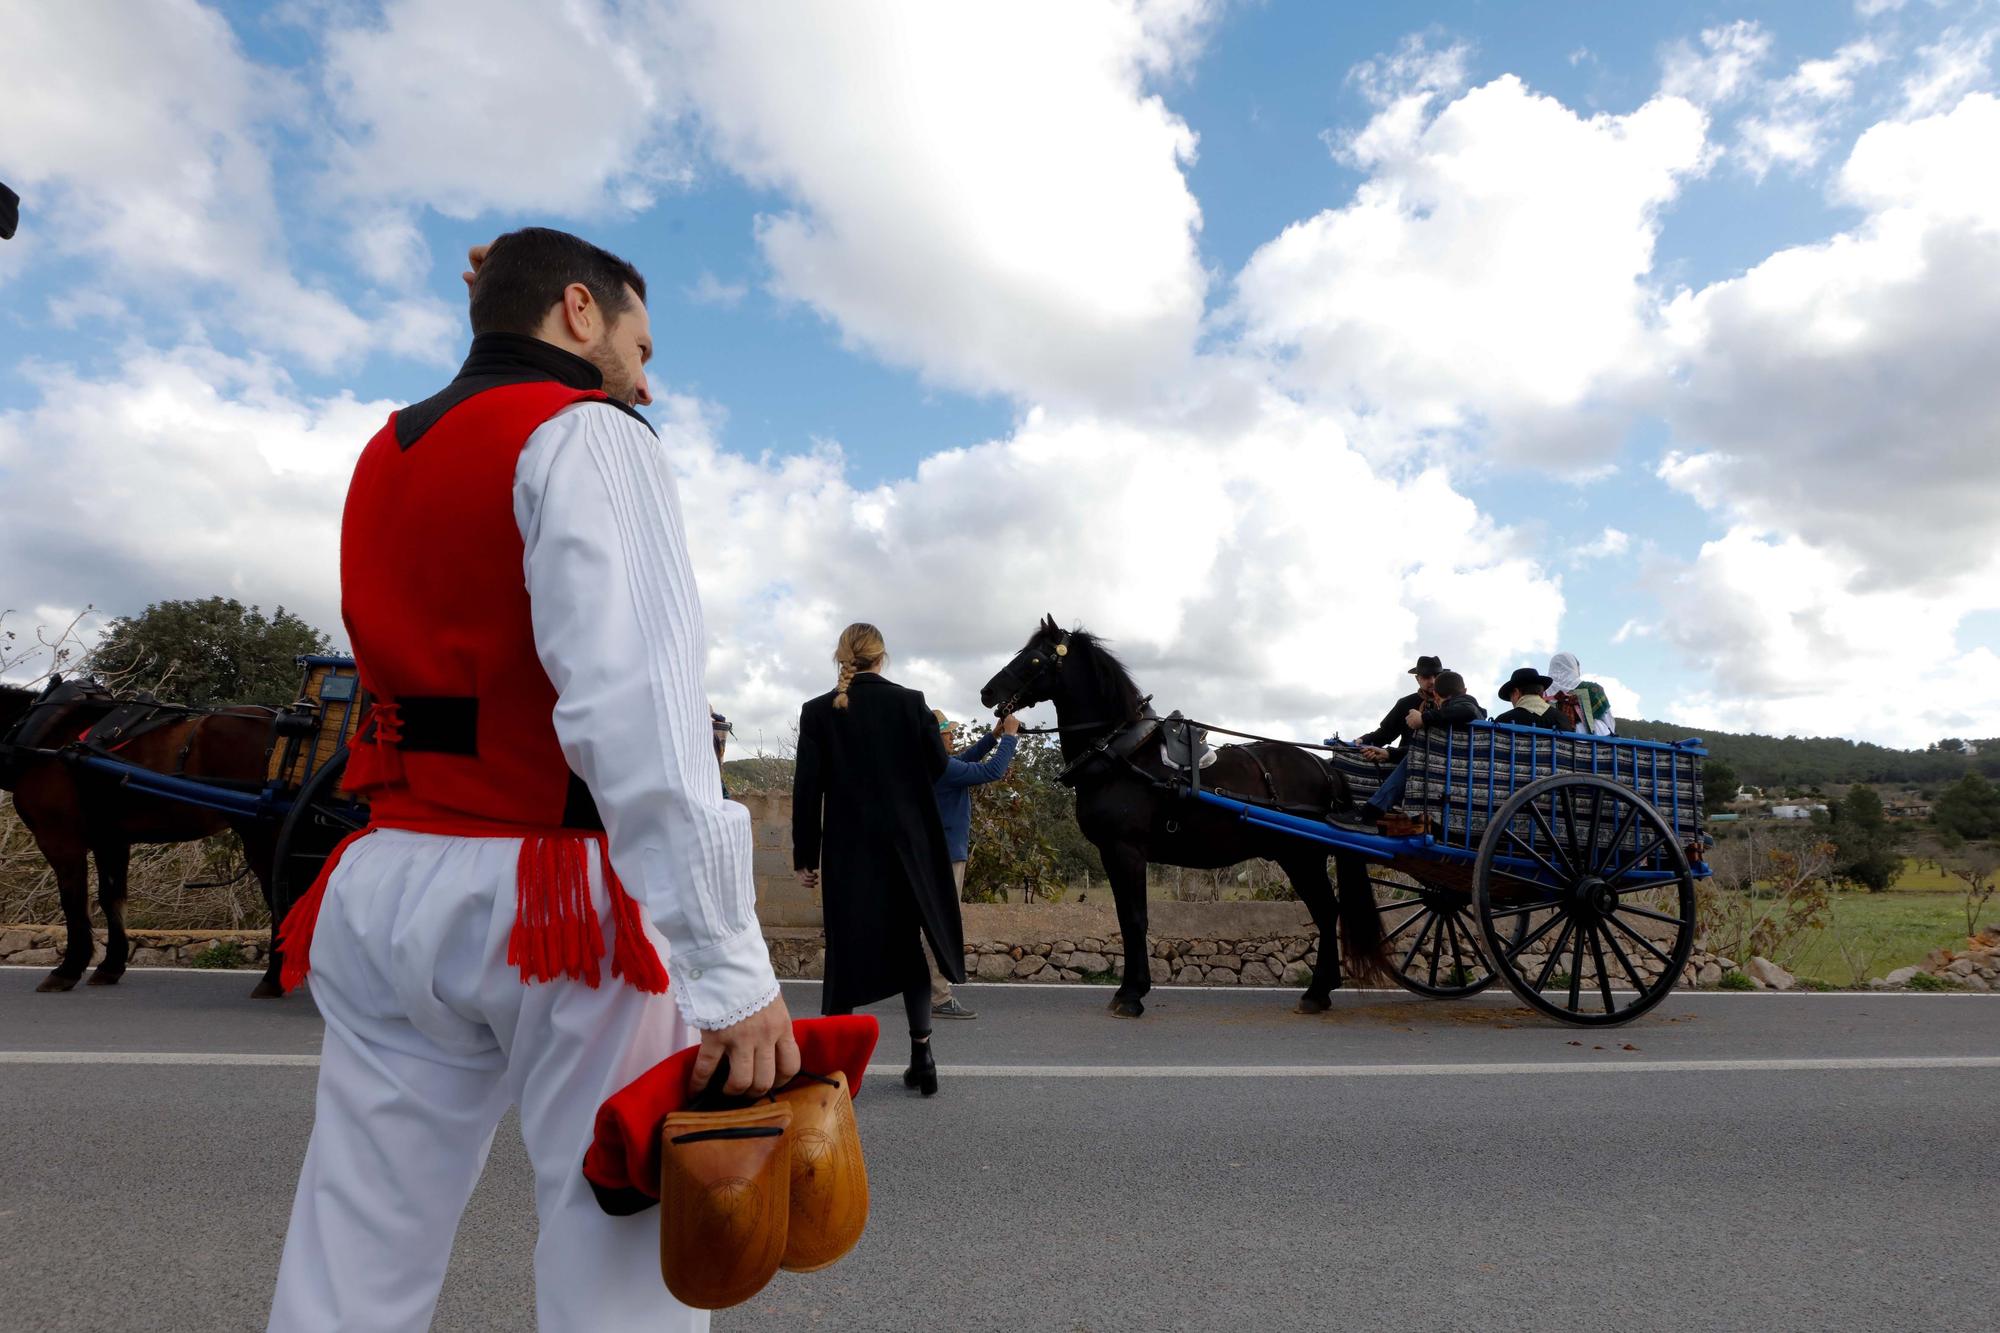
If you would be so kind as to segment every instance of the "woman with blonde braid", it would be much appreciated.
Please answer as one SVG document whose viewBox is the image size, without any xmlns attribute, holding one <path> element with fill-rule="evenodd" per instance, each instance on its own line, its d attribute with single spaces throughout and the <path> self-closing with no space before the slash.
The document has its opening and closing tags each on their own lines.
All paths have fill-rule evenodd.
<svg viewBox="0 0 2000 1333">
<path fill-rule="evenodd" d="M 962 926 L 945 835 L 932 791 L 946 767 L 948 754 L 924 695 L 882 677 L 888 654 L 880 630 L 857 622 L 842 632 L 833 656 L 839 673 L 835 690 L 807 702 L 801 710 L 794 790 L 794 861 L 802 885 L 821 889 L 826 940 L 822 1010 L 837 1015 L 900 993 L 905 1003 L 913 1052 L 904 1083 L 930 1097 L 939 1086 L 931 1047 L 931 976 L 922 951 L 927 943 L 943 978 L 964 982 Z"/>
</svg>

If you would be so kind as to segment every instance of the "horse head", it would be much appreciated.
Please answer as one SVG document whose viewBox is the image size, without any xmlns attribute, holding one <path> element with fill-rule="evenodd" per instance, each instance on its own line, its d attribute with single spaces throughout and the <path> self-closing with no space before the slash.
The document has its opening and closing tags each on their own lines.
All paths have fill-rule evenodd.
<svg viewBox="0 0 2000 1333">
<path fill-rule="evenodd" d="M 1046 616 L 1021 650 L 984 685 L 980 695 L 982 705 L 993 709 L 996 717 L 1016 712 L 1050 700 L 1061 688 L 1059 673 L 1070 652 L 1069 634 L 1061 629 L 1052 615 Z"/>
</svg>

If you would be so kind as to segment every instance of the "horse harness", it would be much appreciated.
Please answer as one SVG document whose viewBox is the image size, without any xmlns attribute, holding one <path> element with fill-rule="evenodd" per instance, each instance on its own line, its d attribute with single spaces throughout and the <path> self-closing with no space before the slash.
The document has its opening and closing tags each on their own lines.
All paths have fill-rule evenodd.
<svg viewBox="0 0 2000 1333">
<path fill-rule="evenodd" d="M 122 700 L 94 681 L 54 679 L 39 700 L 26 711 L 0 744 L 11 750 L 33 750 L 69 756 L 89 755 L 112 757 L 142 737 L 194 718 L 168 776 L 183 777 L 201 728 L 211 712 L 184 705 L 163 702 L 146 693 Z M 69 736 L 61 720 L 76 704 L 108 704 L 109 711 L 81 731 Z"/>
</svg>

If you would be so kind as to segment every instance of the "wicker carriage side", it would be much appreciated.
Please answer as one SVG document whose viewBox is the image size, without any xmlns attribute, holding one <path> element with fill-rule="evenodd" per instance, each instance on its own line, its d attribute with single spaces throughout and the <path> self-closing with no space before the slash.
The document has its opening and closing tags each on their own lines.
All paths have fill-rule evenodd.
<svg viewBox="0 0 2000 1333">
<path fill-rule="evenodd" d="M 1477 851 L 1493 812 L 1514 792 L 1536 780 L 1560 773 L 1590 774 L 1611 779 L 1645 798 L 1673 828 L 1682 846 L 1699 845 L 1703 834 L 1701 750 L 1698 742 L 1667 743 L 1556 732 L 1545 729 L 1479 722 L 1467 727 L 1419 731 L 1411 740 L 1405 808 L 1427 819 L 1437 843 L 1471 852 Z M 1638 851 L 1639 829 L 1580 828 L 1580 840 L 1608 850 L 1614 841 L 1626 852 Z M 1566 839 L 1570 833 L 1561 814 L 1553 821 L 1555 835 Z M 1593 812 L 1578 810 L 1578 821 L 1595 821 Z"/>
<path fill-rule="evenodd" d="M 351 658 L 317 655 L 300 658 L 303 678 L 298 700 L 282 711 L 273 731 L 268 777 L 273 784 L 285 790 L 299 790 L 349 742 L 358 729 L 366 706 L 355 663 Z"/>
</svg>

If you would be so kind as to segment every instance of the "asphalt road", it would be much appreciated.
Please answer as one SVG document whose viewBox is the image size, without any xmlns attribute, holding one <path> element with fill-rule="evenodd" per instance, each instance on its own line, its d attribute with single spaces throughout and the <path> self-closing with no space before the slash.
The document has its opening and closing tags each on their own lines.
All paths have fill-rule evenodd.
<svg viewBox="0 0 2000 1333">
<path fill-rule="evenodd" d="M 1112 1020 L 1097 989 L 967 987 L 979 1021 L 939 1026 L 944 1092 L 928 1103 L 899 1088 L 894 1028 L 859 1106 L 875 1199 L 869 1235 L 835 1270 L 780 1278 L 749 1306 L 716 1316 L 716 1329 L 954 1330 L 1699 1329 L 1995 1328 L 1996 1258 L 1993 1113 L 2000 1095 L 2000 997 L 1680 995 L 1634 1025 L 1605 1034 L 1554 1027 L 1500 995 L 1450 1005 L 1385 994 L 1342 995 L 1327 1016 L 1298 1017 L 1282 991 L 1156 991 L 1146 1020 Z M 260 1329 L 309 1121 L 319 1027 L 308 1001 L 249 1002 L 249 976 L 136 970 L 119 989 L 32 995 L 34 972 L 0 970 L 0 1330 Z M 533 1328 L 528 1258 L 534 1229 L 527 1163 L 510 1125 L 461 1229 L 436 1328 L 503 1331 Z M 795 1012 L 816 1010 L 814 987 L 789 988 Z"/>
</svg>

